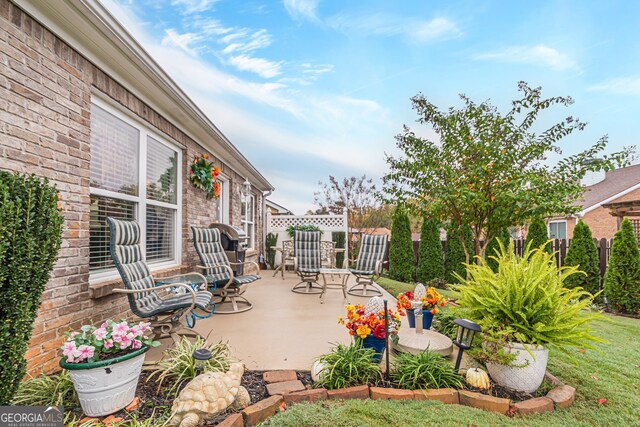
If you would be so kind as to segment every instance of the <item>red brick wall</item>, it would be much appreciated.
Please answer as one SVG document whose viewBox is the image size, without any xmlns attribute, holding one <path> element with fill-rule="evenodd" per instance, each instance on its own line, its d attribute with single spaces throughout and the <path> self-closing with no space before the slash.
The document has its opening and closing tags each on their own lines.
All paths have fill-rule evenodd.
<svg viewBox="0 0 640 427">
<path fill-rule="evenodd" d="M 590 227 L 595 238 L 612 238 L 617 230 L 617 218 L 609 214 L 610 210 L 602 207 L 598 207 L 592 211 L 588 212 L 583 219 Z M 640 189 L 637 189 L 613 201 L 614 202 L 622 202 L 627 201 L 640 200 Z"/>
<path fill-rule="evenodd" d="M 30 347 L 26 355 L 31 373 L 56 371 L 60 347 L 65 331 L 90 321 L 98 322 L 110 317 L 130 316 L 125 297 L 111 294 L 109 290 L 119 282 L 89 285 L 89 219 L 90 107 L 92 86 L 170 138 L 186 146 L 183 152 L 183 172 L 195 154 L 201 154 L 204 150 L 172 124 L 18 8 L 7 0 L 0 1 L 0 169 L 30 173 L 49 178 L 60 190 L 65 221 L 62 248 L 43 296 Z M 178 270 L 186 270 L 196 264 L 190 237 L 189 225 L 207 225 L 216 219 L 210 200 L 192 186 L 183 173 L 183 266 Z M 231 179 L 232 188 L 238 190 L 245 180 L 209 153 L 214 160 Z M 230 194 L 232 224 L 240 226 L 240 211 L 238 193 Z M 257 242 L 261 242 L 261 226 L 256 218 Z M 178 269 L 157 274 L 175 274 Z M 256 206 L 262 200 L 256 196 Z"/>
</svg>

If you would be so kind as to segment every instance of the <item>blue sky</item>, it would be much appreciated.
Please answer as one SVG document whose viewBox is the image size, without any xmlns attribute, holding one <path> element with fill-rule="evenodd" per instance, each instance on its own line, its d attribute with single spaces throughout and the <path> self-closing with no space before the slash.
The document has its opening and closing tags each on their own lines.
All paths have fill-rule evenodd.
<svg viewBox="0 0 640 427">
<path fill-rule="evenodd" d="M 542 86 L 545 96 L 571 95 L 577 102 L 566 110 L 560 107 L 542 117 L 544 124 L 572 115 L 590 123 L 585 130 L 568 138 L 562 145 L 565 155 L 574 153 L 593 144 L 604 134 L 609 134 L 609 152 L 637 144 L 636 127 L 640 113 L 640 1 L 478 1 L 372 0 L 368 1 L 310 0 L 251 1 L 209 0 L 101 0 L 110 10 L 225 134 L 277 188 L 271 199 L 300 214 L 313 207 L 313 192 L 331 175 L 343 177 L 366 174 L 378 180 L 387 171 L 383 153 L 396 153 L 394 136 L 407 124 L 426 137 L 433 134 L 416 123 L 409 98 L 420 92 L 442 109 L 460 105 L 457 94 L 464 93 L 479 102 L 489 99 L 504 110 L 517 94 L 517 82 L 523 80 L 534 86 Z"/>
</svg>

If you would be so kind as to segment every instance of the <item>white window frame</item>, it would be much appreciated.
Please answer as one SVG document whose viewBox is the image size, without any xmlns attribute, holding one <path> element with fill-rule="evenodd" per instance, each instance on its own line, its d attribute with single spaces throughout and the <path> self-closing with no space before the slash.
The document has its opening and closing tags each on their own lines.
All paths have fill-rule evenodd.
<svg viewBox="0 0 640 427">
<path fill-rule="evenodd" d="M 255 203 L 256 197 L 252 194 L 246 196 L 242 195 L 242 201 L 245 205 L 245 215 L 241 220 L 242 226 L 245 232 L 250 238 L 247 243 L 247 250 L 253 250 L 255 247 L 255 224 L 256 208 Z M 252 218 L 248 218 L 249 214 L 247 201 L 251 199 L 252 201 Z M 251 233 L 249 233 L 249 229 L 251 229 Z"/>
<path fill-rule="evenodd" d="M 568 227 L 567 220 L 550 220 L 547 225 L 548 236 L 551 240 L 551 224 L 557 224 L 564 223 L 565 225 L 565 237 L 564 239 L 568 239 Z M 562 240 L 562 238 L 557 238 L 561 240 Z M 554 237 L 554 239 L 556 238 L 558 237 Z"/>
<path fill-rule="evenodd" d="M 134 196 L 97 188 L 90 187 L 90 195 L 100 196 L 134 202 L 135 206 L 135 217 L 141 228 L 141 246 L 143 257 L 146 261 L 146 219 L 147 205 L 151 205 L 175 210 L 174 220 L 175 224 L 174 237 L 174 256 L 172 260 L 148 263 L 151 272 L 158 270 L 180 266 L 182 261 L 182 149 L 171 143 L 165 138 L 148 127 L 137 118 L 125 112 L 94 94 L 92 98 L 91 103 L 113 115 L 139 131 L 139 174 L 138 178 L 139 188 L 138 195 Z M 148 136 L 168 147 L 177 153 L 176 187 L 176 205 L 169 203 L 147 199 L 146 183 L 147 173 L 147 146 Z M 119 278 L 118 271 L 114 267 L 106 271 L 96 272 L 90 272 L 89 284 Z"/>
<path fill-rule="evenodd" d="M 219 223 L 225 224 L 229 224 L 229 201 L 230 185 L 231 183 L 230 178 L 223 174 L 218 175 L 218 180 L 221 185 L 221 190 L 216 216 Z"/>
</svg>

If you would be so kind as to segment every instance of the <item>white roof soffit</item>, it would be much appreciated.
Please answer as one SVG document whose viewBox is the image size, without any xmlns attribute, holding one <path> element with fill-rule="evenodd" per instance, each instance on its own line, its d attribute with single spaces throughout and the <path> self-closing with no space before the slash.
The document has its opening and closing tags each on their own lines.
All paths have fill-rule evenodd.
<svg viewBox="0 0 640 427">
<path fill-rule="evenodd" d="M 264 191 L 275 189 L 266 179 L 219 130 L 167 74 L 99 1 L 95 0 L 13 0 L 23 9 L 80 53 L 177 126 L 186 134 L 216 155 L 241 176 L 248 178 L 257 189 Z"/>
</svg>

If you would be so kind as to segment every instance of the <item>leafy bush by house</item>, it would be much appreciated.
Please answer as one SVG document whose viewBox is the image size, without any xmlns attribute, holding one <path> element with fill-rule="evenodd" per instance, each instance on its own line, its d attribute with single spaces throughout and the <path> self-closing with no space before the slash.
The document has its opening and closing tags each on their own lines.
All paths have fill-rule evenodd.
<svg viewBox="0 0 640 427">
<path fill-rule="evenodd" d="M 344 249 L 346 241 L 346 232 L 332 232 L 332 241 L 336 243 L 336 249 Z M 342 268 L 344 260 L 344 256 L 345 256 L 344 252 L 336 253 L 336 267 Z"/>
<path fill-rule="evenodd" d="M 322 374 L 314 386 L 318 388 L 325 388 L 330 390 L 353 386 L 369 384 L 377 382 L 381 377 L 380 365 L 372 360 L 375 352 L 372 348 L 363 348 L 359 340 L 349 345 L 339 344 L 332 348 L 331 352 L 320 357 L 319 360 L 323 365 Z"/>
<path fill-rule="evenodd" d="M 452 287 L 460 293 L 460 297 L 457 301 L 467 314 L 468 318 L 480 324 L 485 335 L 505 341 L 539 345 L 549 345 L 563 350 L 568 346 L 580 346 L 584 348 L 594 348 L 589 342 L 604 342 L 601 338 L 594 336 L 590 322 L 603 316 L 599 313 L 589 312 L 588 307 L 593 303 L 593 295 L 579 288 L 568 289 L 563 285 L 566 279 L 575 274 L 584 274 L 575 267 L 557 267 L 554 255 L 540 249 L 531 247 L 520 257 L 514 254 L 513 242 L 508 248 L 501 246 L 498 258 L 499 269 L 495 273 L 483 260 L 478 264 L 472 264 L 467 267 L 468 278 L 458 277 L 462 284 Z"/>
<path fill-rule="evenodd" d="M 34 175 L 28 176 L 0 171 L 0 405 L 8 405 L 13 398 L 21 380 L 25 376 L 26 362 L 24 356 L 28 346 L 41 297 L 56 259 L 61 244 L 63 218 L 58 209 L 58 191 L 45 180 L 41 180 Z"/>
<path fill-rule="evenodd" d="M 495 237 L 488 243 L 485 254 L 485 259 L 489 267 L 495 272 L 497 272 L 498 264 L 494 257 L 496 256 L 496 251 L 500 251 L 500 244 L 497 242 L 501 242 L 504 247 L 509 247 L 512 237 L 507 228 L 500 229 L 500 231 L 496 237 Z"/>
<path fill-rule="evenodd" d="M 525 248 L 527 245 L 531 245 L 531 248 L 539 248 L 549 240 L 548 235 L 547 227 L 545 221 L 540 218 L 536 218 L 530 223 L 525 241 Z M 545 245 L 544 250 L 551 253 L 552 249 L 550 242 Z"/>
<path fill-rule="evenodd" d="M 462 277 L 466 277 L 466 268 L 465 266 L 466 258 L 463 246 L 459 236 L 462 234 L 469 253 L 471 258 L 470 261 L 472 262 L 474 254 L 471 229 L 467 226 L 463 226 L 456 230 L 449 228 L 447 231 L 447 239 L 445 249 L 445 278 L 448 283 L 457 283 L 456 273 Z"/>
<path fill-rule="evenodd" d="M 417 389 L 442 388 L 462 388 L 462 383 L 461 378 L 455 371 L 453 365 L 440 355 L 436 353 L 428 350 L 418 354 L 414 354 L 402 352 L 395 355 L 393 369 L 390 375 L 392 381 L 398 384 L 399 388 L 412 390 Z"/>
<path fill-rule="evenodd" d="M 392 279 L 405 282 L 410 282 L 413 280 L 415 259 L 409 219 L 407 214 L 402 208 L 397 207 L 393 215 L 391 237 L 389 255 L 389 275 Z"/>
<path fill-rule="evenodd" d="M 572 239 L 566 256 L 564 261 L 564 265 L 569 266 L 576 266 L 579 270 L 584 272 L 584 275 L 576 274 L 569 277 L 565 280 L 565 286 L 570 288 L 581 287 L 585 290 L 593 294 L 599 292 L 600 276 L 598 251 L 589 226 L 581 220 L 575 226 Z"/>
<path fill-rule="evenodd" d="M 640 313 L 640 255 L 632 224 L 628 219 L 622 221 L 620 230 L 615 234 L 608 266 L 604 280 L 604 289 L 609 301 L 610 305 L 617 310 L 629 313 Z"/>
<path fill-rule="evenodd" d="M 323 230 L 321 230 L 319 226 L 312 224 L 304 224 L 300 225 L 291 225 L 287 227 L 286 231 L 290 237 L 292 239 L 293 239 L 295 235 L 295 231 L 320 231 L 321 235 L 323 234 Z"/>
<path fill-rule="evenodd" d="M 275 260 L 276 252 L 275 248 L 277 245 L 278 235 L 270 232 L 266 236 L 266 246 L 267 262 L 272 269 L 275 268 Z"/>
<path fill-rule="evenodd" d="M 435 279 L 442 282 L 444 278 L 444 260 L 442 247 L 442 243 L 440 239 L 440 222 L 430 218 L 425 218 L 422 224 L 419 248 L 419 257 L 417 271 L 417 281 L 423 283 L 427 283 Z"/>
</svg>

